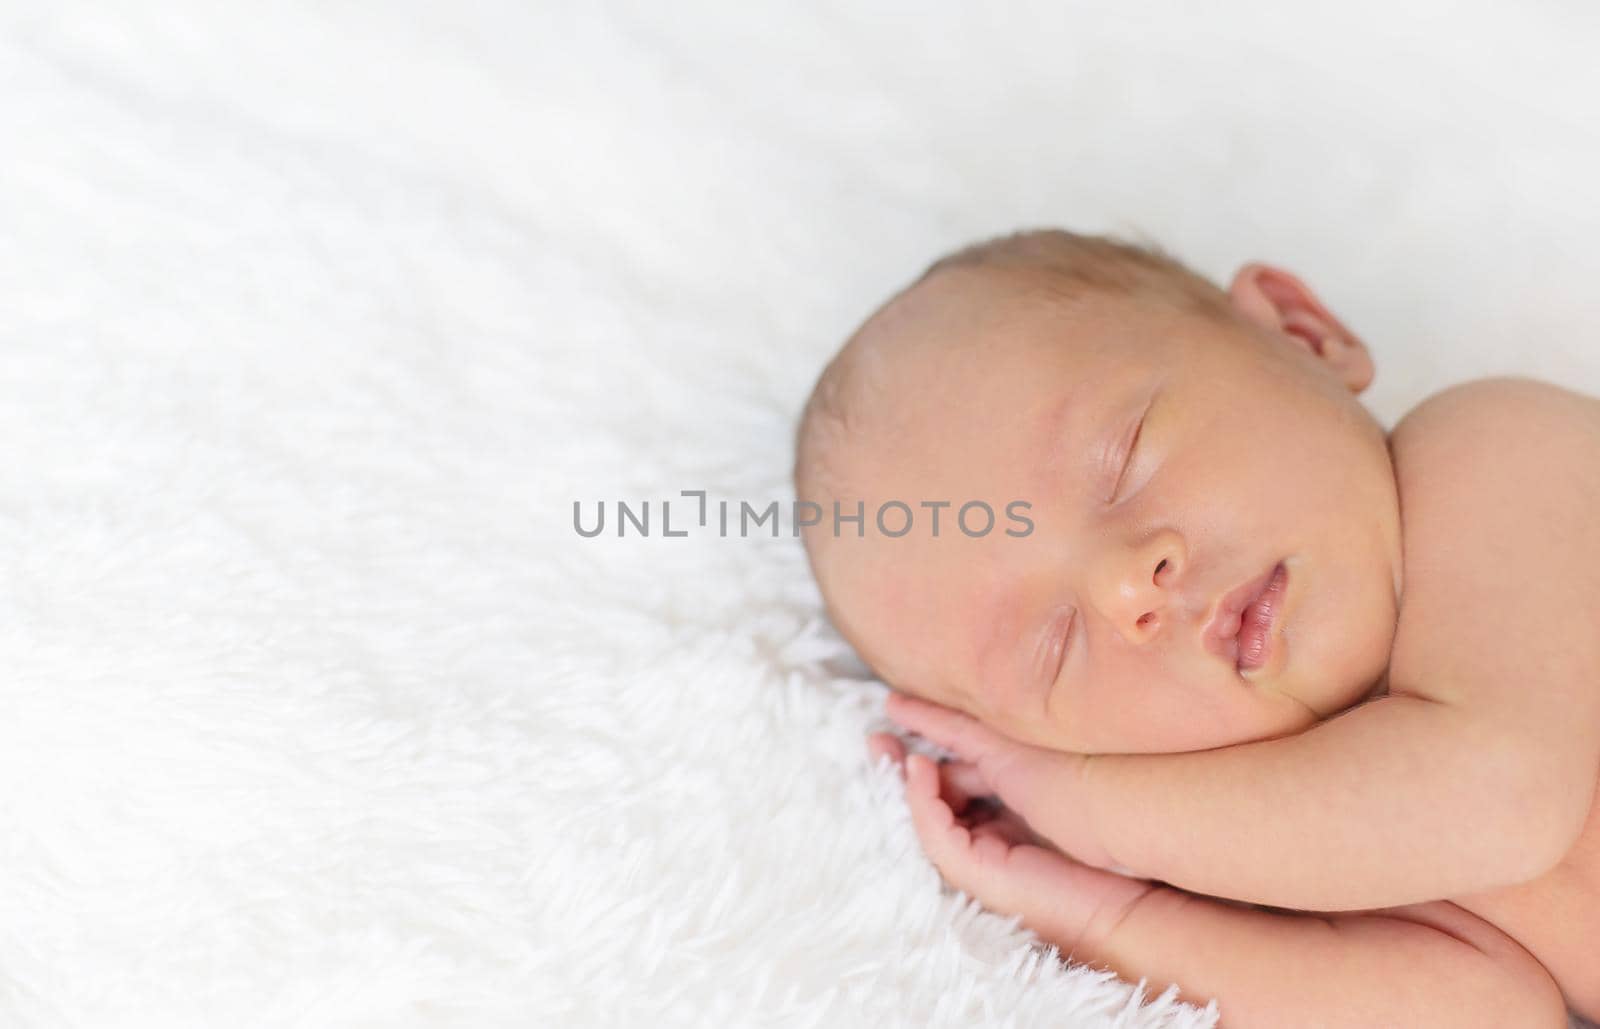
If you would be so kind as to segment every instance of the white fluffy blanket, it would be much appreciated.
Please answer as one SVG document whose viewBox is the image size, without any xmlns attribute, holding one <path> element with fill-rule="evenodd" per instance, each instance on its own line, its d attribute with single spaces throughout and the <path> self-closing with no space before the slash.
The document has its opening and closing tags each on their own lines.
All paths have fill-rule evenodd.
<svg viewBox="0 0 1600 1029">
<path fill-rule="evenodd" d="M 716 500 L 786 500 L 791 422 L 822 360 L 868 309 L 945 247 L 1034 223 L 1149 234 L 1214 276 L 1259 255 L 1308 277 L 1377 351 L 1373 406 L 1386 420 L 1452 380 L 1515 370 L 1597 390 L 1600 138 L 1600 27 L 1575 5 L 1145 5 L 794 4 L 12 3 L 0 7 L 0 1024 L 29 1026 L 1212 1025 L 1215 1015 L 1054 960 L 1013 924 L 941 894 L 887 775 L 866 765 L 861 735 L 879 722 L 881 694 L 818 619 L 818 600 L 794 540 L 661 536 L 659 501 L 700 489 Z M 653 501 L 651 537 L 581 539 L 572 528 L 572 502 Z"/>
</svg>

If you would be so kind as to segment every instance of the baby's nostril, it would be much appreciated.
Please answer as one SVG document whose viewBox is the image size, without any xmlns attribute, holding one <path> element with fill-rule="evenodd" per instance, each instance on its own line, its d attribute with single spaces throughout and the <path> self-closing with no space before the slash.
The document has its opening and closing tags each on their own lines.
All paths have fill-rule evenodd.
<svg viewBox="0 0 1600 1029">
<path fill-rule="evenodd" d="M 1155 574 L 1159 574 L 1161 571 L 1168 563 L 1167 559 L 1164 559 L 1160 562 L 1159 562 L 1155 570 Z"/>
<path fill-rule="evenodd" d="M 1147 612 L 1138 619 L 1137 624 L 1141 629 L 1155 621 L 1156 617 L 1155 613 Z"/>
</svg>

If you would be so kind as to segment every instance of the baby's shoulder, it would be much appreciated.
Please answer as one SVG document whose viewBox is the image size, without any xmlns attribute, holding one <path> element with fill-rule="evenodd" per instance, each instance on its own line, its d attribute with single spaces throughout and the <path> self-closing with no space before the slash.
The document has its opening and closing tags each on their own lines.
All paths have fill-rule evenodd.
<svg viewBox="0 0 1600 1029">
<path fill-rule="evenodd" d="M 1390 433 L 1390 449 L 1400 448 L 1404 457 L 1415 458 L 1412 452 L 1421 446 L 1428 457 L 1439 457 L 1444 450 L 1467 444 L 1489 443 L 1508 453 L 1536 448 L 1540 441 L 1532 435 L 1535 430 L 1556 430 L 1562 442 L 1577 446 L 1600 446 L 1600 399 L 1528 376 L 1497 376 L 1465 381 L 1431 395 L 1406 414 Z"/>
<path fill-rule="evenodd" d="M 1455 691 L 1518 689 L 1536 668 L 1542 677 L 1578 675 L 1600 687 L 1600 525 L 1593 516 L 1600 507 L 1600 400 L 1548 383 L 1520 377 L 1496 377 L 1459 384 L 1427 398 L 1396 425 L 1389 437 L 1402 518 L 1402 601 L 1390 671 L 1391 686 L 1404 681 Z"/>
<path fill-rule="evenodd" d="M 1425 516 L 1426 524 L 1412 526 L 1412 532 L 1484 531 L 1499 528 L 1589 528 L 1600 489 L 1600 399 L 1531 378 L 1505 376 L 1479 379 L 1456 385 L 1430 396 L 1400 420 L 1388 437 L 1401 504 L 1403 525 Z"/>
</svg>

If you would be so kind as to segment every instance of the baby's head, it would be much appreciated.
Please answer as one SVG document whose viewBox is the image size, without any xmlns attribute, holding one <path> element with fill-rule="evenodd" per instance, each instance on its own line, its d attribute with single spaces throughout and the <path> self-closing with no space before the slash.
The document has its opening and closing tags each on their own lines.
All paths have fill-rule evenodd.
<svg viewBox="0 0 1600 1029">
<path fill-rule="evenodd" d="M 824 511 L 803 542 L 835 626 L 884 681 L 896 689 L 958 708 L 1022 741 L 1083 752 L 1150 752 L 1200 749 L 1295 732 L 1358 701 L 1383 675 L 1393 638 L 1400 585 L 1400 512 L 1385 431 L 1355 397 L 1374 376 L 1367 348 L 1294 276 L 1266 265 L 1246 265 L 1225 292 L 1165 256 L 1130 245 L 1055 230 L 994 239 L 943 258 L 869 317 L 824 370 L 800 420 L 795 461 L 796 494 Z M 1264 654 L 1252 649 L 1264 605 L 1239 613 L 1225 601 L 1238 587 L 1265 583 L 1277 602 Z"/>
</svg>

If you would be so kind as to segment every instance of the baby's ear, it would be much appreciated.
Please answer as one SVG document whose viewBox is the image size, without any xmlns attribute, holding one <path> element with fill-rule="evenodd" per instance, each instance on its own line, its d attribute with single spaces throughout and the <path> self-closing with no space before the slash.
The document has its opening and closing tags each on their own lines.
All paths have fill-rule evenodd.
<svg viewBox="0 0 1600 1029">
<path fill-rule="evenodd" d="M 1235 275 L 1229 288 L 1229 295 L 1235 310 L 1249 321 L 1287 337 L 1319 359 L 1354 393 L 1359 393 L 1371 383 L 1375 373 L 1374 364 L 1365 344 L 1326 308 L 1311 289 L 1290 272 L 1264 263 L 1252 262 L 1242 267 Z"/>
</svg>

